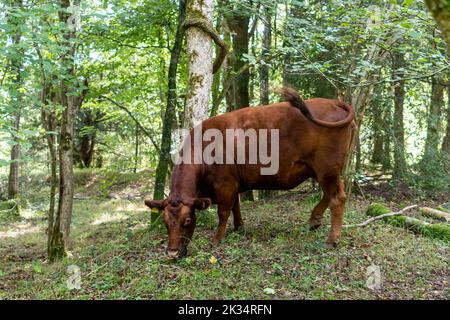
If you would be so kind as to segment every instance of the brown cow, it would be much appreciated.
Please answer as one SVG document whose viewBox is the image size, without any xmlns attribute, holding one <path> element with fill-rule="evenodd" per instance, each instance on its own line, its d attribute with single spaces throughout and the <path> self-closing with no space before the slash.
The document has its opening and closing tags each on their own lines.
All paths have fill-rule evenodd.
<svg viewBox="0 0 450 320">
<path fill-rule="evenodd" d="M 164 200 L 146 200 L 145 204 L 151 208 L 164 209 L 163 218 L 168 230 L 168 253 L 173 258 L 184 256 L 187 252 L 187 246 L 192 237 L 196 223 L 195 209 L 205 209 L 212 203 L 218 204 L 219 227 L 212 243 L 217 244 L 225 235 L 228 216 L 233 212 L 235 229 L 241 227 L 243 223 L 240 211 L 239 193 L 249 190 L 266 189 L 285 190 L 294 188 L 309 178 L 317 179 L 323 191 L 323 197 L 313 210 L 309 221 L 311 228 L 315 229 L 322 224 L 323 214 L 328 206 L 331 210 L 331 229 L 326 242 L 327 246 L 335 246 L 340 235 L 346 197 L 340 176 L 349 148 L 353 127 L 354 112 L 352 107 L 338 100 L 314 99 L 303 101 L 295 90 L 283 87 L 280 92 L 285 101 L 266 106 L 244 108 L 208 119 L 202 122 L 202 133 L 209 129 L 216 129 L 225 135 L 226 129 L 279 129 L 279 169 L 274 175 L 261 175 L 262 163 L 248 164 L 250 153 L 245 155 L 245 165 L 234 161 L 228 164 L 212 163 L 190 164 L 182 163 L 175 166 L 172 174 L 169 197 Z M 194 139 L 185 139 L 185 145 L 193 144 Z M 202 141 L 203 150 L 210 143 Z"/>
</svg>

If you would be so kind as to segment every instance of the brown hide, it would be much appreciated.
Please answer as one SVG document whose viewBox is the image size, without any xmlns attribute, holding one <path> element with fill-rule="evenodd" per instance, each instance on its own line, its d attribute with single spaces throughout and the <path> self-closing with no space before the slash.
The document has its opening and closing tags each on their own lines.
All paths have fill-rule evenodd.
<svg viewBox="0 0 450 320">
<path fill-rule="evenodd" d="M 269 129 L 279 129 L 279 171 L 273 175 L 261 175 L 260 169 L 268 165 L 249 164 L 247 151 L 245 164 L 181 164 L 174 167 L 171 183 L 171 191 L 168 200 L 178 199 L 179 206 L 158 205 L 164 208 L 164 219 L 169 229 L 169 239 L 181 239 L 177 242 L 169 240 L 169 251 L 174 257 L 186 254 L 186 247 L 192 235 L 194 226 L 188 224 L 185 231 L 179 226 L 184 224 L 187 216 L 193 219 L 195 208 L 192 204 L 197 198 L 209 198 L 218 205 L 219 226 L 213 242 L 219 242 L 225 235 L 227 218 L 232 210 L 236 229 L 243 224 L 239 208 L 239 193 L 249 190 L 262 189 L 292 189 L 309 178 L 316 178 L 323 190 L 323 198 L 314 209 L 310 219 L 311 228 L 316 228 L 322 224 L 323 214 L 328 206 L 331 210 L 331 228 L 327 243 L 330 247 L 336 245 L 340 233 L 345 202 L 345 193 L 340 177 L 348 152 L 353 128 L 352 121 L 354 114 L 352 108 L 337 100 L 315 98 L 304 102 L 293 89 L 283 89 L 282 94 L 287 101 L 266 106 L 250 107 L 223 114 L 203 121 L 201 130 L 216 129 L 220 130 L 225 138 L 227 129 Z M 176 214 L 183 208 L 184 218 Z M 212 142 L 202 142 L 204 148 Z M 184 142 L 192 144 L 192 139 Z M 151 207 L 159 206 L 147 204 Z"/>
</svg>

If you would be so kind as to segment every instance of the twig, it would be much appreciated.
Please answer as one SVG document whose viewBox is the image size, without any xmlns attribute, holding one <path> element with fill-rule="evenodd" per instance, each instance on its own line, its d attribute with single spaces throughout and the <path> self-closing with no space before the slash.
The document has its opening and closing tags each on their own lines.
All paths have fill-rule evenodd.
<svg viewBox="0 0 450 320">
<path fill-rule="evenodd" d="M 158 145 L 154 139 L 152 135 L 136 118 L 126 107 L 114 100 L 104 95 L 100 95 L 100 99 L 106 100 L 112 103 L 127 113 L 130 117 L 137 125 L 144 134 L 149 138 L 157 152 L 159 153 L 160 151 Z"/>
<path fill-rule="evenodd" d="M 384 218 L 393 216 L 402 215 L 407 211 L 412 209 L 418 207 L 417 205 L 412 205 L 407 207 L 397 212 L 392 212 L 385 214 L 380 215 L 369 219 L 359 224 L 345 225 L 342 227 L 347 228 L 364 227 L 373 222 Z"/>
</svg>

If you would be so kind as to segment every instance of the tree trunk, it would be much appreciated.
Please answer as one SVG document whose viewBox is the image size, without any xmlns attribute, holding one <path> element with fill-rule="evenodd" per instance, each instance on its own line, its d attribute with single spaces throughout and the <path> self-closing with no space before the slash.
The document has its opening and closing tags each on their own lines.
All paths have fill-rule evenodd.
<svg viewBox="0 0 450 320">
<path fill-rule="evenodd" d="M 433 166 L 437 163 L 439 152 L 439 148 L 440 134 L 442 125 L 441 116 L 442 111 L 444 102 L 444 87 L 441 82 L 442 80 L 440 76 L 435 76 L 432 80 L 431 98 L 428 112 L 427 123 L 427 133 L 426 137 L 424 154 L 422 162 L 424 168 L 429 167 L 429 169 L 436 167 Z"/>
<path fill-rule="evenodd" d="M 236 3 L 227 14 L 226 17 L 227 23 L 232 33 L 232 46 L 234 55 L 232 69 L 235 73 L 239 73 L 237 77 L 235 78 L 233 86 L 234 88 L 234 105 L 232 106 L 234 110 L 250 106 L 249 95 L 249 86 L 250 74 L 248 69 L 240 73 L 239 70 L 244 67 L 246 63 L 244 59 L 245 55 L 248 55 L 249 49 L 249 34 L 248 30 L 249 26 L 249 16 L 247 10 L 242 7 L 242 3 Z M 243 193 L 240 200 L 246 201 L 244 200 L 253 201 L 254 199 L 253 192 L 250 190 Z"/>
<path fill-rule="evenodd" d="M 82 136 L 81 140 L 80 151 L 80 155 L 83 166 L 87 168 L 90 168 L 92 164 L 96 142 L 96 131 L 94 128 L 94 132 L 90 134 L 86 134 Z"/>
<path fill-rule="evenodd" d="M 394 148 L 394 167 L 393 178 L 398 180 L 405 176 L 406 170 L 405 148 L 404 127 L 404 117 L 403 113 L 405 90 L 405 81 L 401 80 L 394 83 L 394 109 L 393 126 Z M 392 67 L 393 77 L 394 79 L 398 77 L 399 69 L 404 68 L 405 64 L 403 53 L 393 53 Z"/>
<path fill-rule="evenodd" d="M 16 10 L 21 12 L 23 5 L 21 0 L 15 0 L 11 2 L 11 9 L 12 13 L 7 15 L 8 23 L 14 27 L 11 36 L 12 46 L 19 52 L 11 58 L 11 70 L 13 74 L 13 79 L 11 89 L 14 94 L 11 99 L 14 118 L 13 129 L 14 130 L 13 139 L 14 144 L 11 148 L 10 159 L 11 160 L 10 164 L 8 182 L 8 199 L 14 199 L 18 197 L 19 193 L 20 143 L 18 136 L 20 130 L 20 126 L 22 103 L 22 94 L 20 89 L 22 85 L 21 70 L 23 66 L 23 52 L 24 50 L 19 47 L 21 41 L 22 35 L 20 28 L 24 22 L 22 16 L 13 14 Z"/>
<path fill-rule="evenodd" d="M 186 0 L 180 0 L 179 4 L 178 23 L 177 30 L 174 43 L 171 51 L 171 55 L 168 73 L 168 85 L 166 110 L 164 114 L 160 152 L 158 165 L 156 170 L 155 179 L 155 185 L 153 197 L 155 199 L 163 199 L 169 165 L 171 160 L 170 153 L 172 141 L 172 130 L 176 124 L 176 109 L 177 103 L 176 79 L 179 59 L 183 42 L 183 34 L 182 25 L 186 16 Z M 152 213 L 151 220 L 154 221 L 160 216 L 156 213 Z"/>
<path fill-rule="evenodd" d="M 448 0 L 425 0 L 426 3 L 432 14 L 439 26 L 442 32 L 443 37 L 447 44 L 448 51 L 450 54 L 450 6 Z"/>
<path fill-rule="evenodd" d="M 196 27 L 191 27 L 186 30 L 187 46 L 187 54 L 189 58 L 188 75 L 188 84 L 184 119 L 184 128 L 191 128 L 200 123 L 208 117 L 208 110 L 211 93 L 212 80 L 213 76 L 212 72 L 213 68 L 212 60 L 213 44 L 210 36 L 203 31 Z M 187 19 L 190 20 L 201 18 L 204 23 L 211 25 L 213 20 L 214 0 L 188 0 L 187 5 Z"/>
<path fill-rule="evenodd" d="M 135 151 L 134 160 L 135 164 L 133 170 L 134 173 L 138 172 L 137 171 L 138 166 L 139 150 L 139 128 L 137 124 L 135 127 Z"/>
<path fill-rule="evenodd" d="M 442 145 L 442 151 L 441 149 L 442 156 L 444 160 L 444 164 L 447 169 L 450 169 L 450 83 L 447 87 L 448 97 L 447 118 L 447 127 L 445 136 Z"/>
<path fill-rule="evenodd" d="M 41 92 L 41 102 L 43 107 L 41 113 L 42 124 L 46 133 L 46 137 L 50 161 L 50 199 L 48 215 L 47 238 L 48 239 L 47 246 L 47 253 L 49 257 L 55 257 L 60 255 L 64 255 L 64 248 L 62 243 L 58 243 L 60 239 L 54 237 L 54 232 L 59 235 L 61 234 L 59 223 L 55 225 L 55 215 L 56 191 L 58 183 L 57 176 L 57 162 L 56 139 L 54 132 L 56 132 L 56 117 L 54 111 L 50 111 L 46 107 L 48 104 L 48 98 L 52 102 L 56 104 L 55 95 L 50 96 L 50 86 L 44 80 L 43 88 Z"/>
<path fill-rule="evenodd" d="M 372 122 L 373 142 L 373 146 L 372 153 L 371 162 L 375 164 L 381 164 L 383 161 L 383 135 L 384 129 L 383 131 L 384 126 L 383 122 L 381 104 L 381 99 L 378 99 L 372 103 Z"/>
<path fill-rule="evenodd" d="M 264 27 L 262 43 L 262 56 L 260 70 L 260 105 L 269 105 L 269 66 L 267 63 L 267 58 L 270 54 L 272 38 L 272 25 L 271 21 L 272 11 L 270 7 L 266 6 L 264 9 Z M 259 198 L 262 199 L 268 198 L 272 195 L 270 190 L 259 190 Z"/>
<path fill-rule="evenodd" d="M 392 120 L 391 109 L 389 106 L 385 106 L 384 115 L 385 125 L 383 133 L 383 149 L 382 168 L 385 172 L 392 169 L 391 158 L 391 147 L 392 125 Z"/>
<path fill-rule="evenodd" d="M 292 54 L 289 49 L 292 48 L 292 43 L 289 42 L 295 39 L 292 34 L 293 27 L 292 20 L 300 18 L 302 13 L 302 7 L 295 3 L 291 2 L 290 6 L 286 5 L 286 16 L 284 30 L 285 39 L 283 43 L 283 47 L 287 49 L 287 50 L 284 56 L 284 63 L 282 76 L 283 80 L 283 85 L 286 86 L 294 87 L 297 81 L 295 74 L 292 71 L 292 65 L 293 63 Z"/>
<path fill-rule="evenodd" d="M 59 196 L 58 207 L 54 221 L 53 229 L 49 241 L 49 260 L 52 261 L 65 255 L 69 248 L 70 227 L 72 215 L 74 189 L 73 182 L 73 149 L 74 127 L 77 109 L 83 98 L 74 96 L 70 94 L 74 89 L 72 84 L 75 80 L 74 55 L 75 57 L 76 44 L 73 43 L 76 36 L 77 25 L 73 15 L 67 11 L 70 6 L 70 0 L 60 0 L 61 9 L 59 13 L 59 20 L 65 26 L 62 43 L 64 46 L 61 56 L 61 68 L 65 75 L 64 79 L 60 79 L 60 102 L 64 109 L 62 113 L 58 147 L 60 175 L 59 176 Z M 80 0 L 75 0 L 72 5 L 79 8 Z"/>
</svg>

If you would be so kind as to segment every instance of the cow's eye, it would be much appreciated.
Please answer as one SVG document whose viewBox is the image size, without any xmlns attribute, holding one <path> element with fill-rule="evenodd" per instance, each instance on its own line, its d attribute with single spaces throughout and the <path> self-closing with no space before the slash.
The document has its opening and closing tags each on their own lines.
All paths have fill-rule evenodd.
<svg viewBox="0 0 450 320">
<path fill-rule="evenodd" d="M 191 222 L 191 218 L 188 217 L 188 219 L 187 217 L 184 223 L 184 226 L 188 226 Z"/>
</svg>

